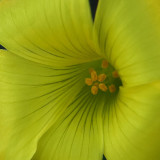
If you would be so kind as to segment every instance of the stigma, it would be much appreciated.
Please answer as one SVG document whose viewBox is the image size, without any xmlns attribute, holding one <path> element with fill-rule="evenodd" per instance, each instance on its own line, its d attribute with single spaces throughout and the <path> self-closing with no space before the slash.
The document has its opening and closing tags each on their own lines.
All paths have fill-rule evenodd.
<svg viewBox="0 0 160 160">
<path fill-rule="evenodd" d="M 96 95 L 100 93 L 100 92 L 106 94 L 104 93 L 108 93 L 112 94 L 116 92 L 121 84 L 120 76 L 119 75 L 118 71 L 113 68 L 108 62 L 107 60 L 102 60 L 101 63 L 97 63 L 99 64 L 95 67 L 89 68 L 88 78 L 87 76 L 85 79 L 85 83 L 88 87 L 92 87 L 90 89 L 90 91 L 92 95 Z"/>
</svg>

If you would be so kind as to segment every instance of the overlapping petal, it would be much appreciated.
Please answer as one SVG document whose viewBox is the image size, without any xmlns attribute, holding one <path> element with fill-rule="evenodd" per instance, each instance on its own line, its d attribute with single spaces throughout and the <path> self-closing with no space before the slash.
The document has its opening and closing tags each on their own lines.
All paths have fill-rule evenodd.
<svg viewBox="0 0 160 160">
<path fill-rule="evenodd" d="M 108 109 L 105 115 L 104 128 L 105 154 L 108 160 L 125 160 L 123 159 L 132 160 L 138 159 L 143 160 L 152 160 L 150 159 L 159 160 L 160 158 L 159 150 L 160 146 L 160 106 L 160 100 L 159 102 L 160 94 L 160 82 L 157 82 L 149 84 L 135 87 L 127 88 L 121 88 L 119 96 L 116 102 L 113 106 Z"/>
<path fill-rule="evenodd" d="M 88 67 L 82 64 L 81 66 L 72 66 L 64 68 L 54 68 L 44 65 L 32 62 L 24 59 L 14 54 L 7 51 L 0 51 L 0 88 L 1 92 L 0 97 L 0 118 L 1 116 L 0 123 L 0 157 L 5 157 L 2 159 L 8 160 L 12 160 L 14 156 L 14 160 L 27 160 L 31 158 L 34 153 L 36 149 L 37 142 L 42 135 L 50 128 L 61 115 L 67 106 L 72 103 L 75 97 L 80 91 L 84 84 L 84 77 L 85 69 L 88 73 Z"/>
<path fill-rule="evenodd" d="M 1 20 L 0 31 L 1 38 L 0 43 L 6 47 L 9 51 L 1 51 L 0 58 L 0 89 L 3 94 L 0 95 L 0 115 L 1 119 L 0 124 L 0 138 L 1 142 L 0 147 L 0 159 L 11 160 L 29 160 L 34 155 L 33 160 L 58 160 L 62 159 L 71 160 L 86 160 L 90 159 L 97 160 L 101 160 L 103 153 L 103 133 L 104 135 L 105 149 L 105 154 L 108 160 L 133 160 L 137 159 L 146 160 L 152 159 L 157 160 L 160 158 L 158 151 L 160 147 L 160 120 L 159 116 L 160 112 L 159 106 L 160 88 L 159 83 L 152 83 L 160 78 L 160 35 L 155 25 L 153 16 L 144 1 L 132 0 L 131 1 L 125 0 L 100 0 L 94 26 L 93 25 L 88 1 L 84 0 L 61 0 L 57 1 L 41 0 L 22 0 L 6 1 L 2 0 L 0 3 L 0 18 Z M 84 79 L 89 66 L 86 62 L 101 58 L 100 56 L 105 57 L 118 71 L 123 82 L 124 88 L 121 88 L 117 100 L 112 97 L 112 99 L 100 94 L 96 96 L 91 95 L 90 90 L 84 87 Z M 113 103 L 115 99 L 115 104 L 110 104 L 109 100 Z M 155 22 L 159 25 L 158 21 Z"/>
<path fill-rule="evenodd" d="M 52 66 L 62 66 L 81 63 L 95 59 L 97 59 L 96 49 L 92 39 L 93 39 L 93 24 L 91 15 L 90 11 L 89 2 L 85 0 L 77 0 L 79 1 L 71 0 L 44 0 L 26 0 L 22 0 L 6 1 L 4 0 L 0 2 L 0 20 L 1 18 L 0 33 L 1 37 L 0 40 L 0 44 L 1 44 L 10 51 L 21 56 L 38 63 L 45 64 Z"/>
<path fill-rule="evenodd" d="M 112 64 L 118 70 L 124 85 L 127 86 L 134 86 L 153 82 L 160 79 L 160 71 L 159 73 L 160 65 L 160 35 L 157 29 L 160 24 L 160 19 L 156 21 L 157 23 L 157 27 L 153 22 L 155 18 L 151 12 L 151 10 L 146 2 L 142 0 L 141 1 L 137 0 L 114 0 L 116 1 L 108 0 L 100 0 L 95 21 L 95 27 L 97 34 L 97 42 L 99 43 L 101 50 L 101 54 L 109 60 Z"/>
<path fill-rule="evenodd" d="M 104 104 L 104 101 L 98 101 L 103 100 L 100 96 L 96 97 L 90 94 L 87 89 L 84 88 L 77 96 L 73 103 L 69 106 L 61 117 L 57 122 L 41 139 L 38 146 L 37 151 L 34 156 L 32 160 L 45 160 L 43 159 L 52 160 L 59 160 L 63 159 L 70 160 L 102 160 L 103 154 L 103 140 L 102 113 Z"/>
</svg>

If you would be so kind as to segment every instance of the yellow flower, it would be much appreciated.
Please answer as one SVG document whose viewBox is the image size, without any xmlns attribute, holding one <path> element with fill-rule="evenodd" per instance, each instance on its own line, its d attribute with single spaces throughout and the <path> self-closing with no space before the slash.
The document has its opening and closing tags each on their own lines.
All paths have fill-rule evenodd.
<svg viewBox="0 0 160 160">
<path fill-rule="evenodd" d="M 160 34 L 159 29 L 160 23 L 154 15 L 158 15 L 148 5 L 145 0 L 99 0 L 94 22 L 92 19 L 89 2 L 88 0 L 0 0 L 0 44 L 4 46 L 7 50 L 0 50 L 0 156 L 0 160 L 102 160 L 103 155 L 109 160 L 160 160 L 159 150 L 160 146 Z"/>
</svg>

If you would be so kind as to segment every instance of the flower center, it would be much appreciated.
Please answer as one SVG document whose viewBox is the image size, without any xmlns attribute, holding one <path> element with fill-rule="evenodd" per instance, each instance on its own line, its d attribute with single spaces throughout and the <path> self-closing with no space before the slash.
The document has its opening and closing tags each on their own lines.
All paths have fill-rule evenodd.
<svg viewBox="0 0 160 160">
<path fill-rule="evenodd" d="M 100 63 L 96 63 L 98 64 L 93 68 L 90 68 L 89 71 L 88 76 L 89 77 L 85 78 L 85 84 L 91 89 L 91 93 L 94 95 L 96 95 L 100 92 L 107 93 L 109 92 L 110 94 L 117 93 L 119 89 L 119 85 L 120 87 L 122 84 L 121 80 L 117 71 L 109 64 L 107 60 L 103 60 L 100 65 Z"/>
</svg>

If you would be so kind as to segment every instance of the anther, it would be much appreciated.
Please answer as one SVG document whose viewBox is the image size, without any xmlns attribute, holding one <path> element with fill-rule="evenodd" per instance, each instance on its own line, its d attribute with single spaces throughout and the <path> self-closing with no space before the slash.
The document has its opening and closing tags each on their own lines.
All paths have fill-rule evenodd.
<svg viewBox="0 0 160 160">
<path fill-rule="evenodd" d="M 103 60 L 102 63 L 101 67 L 105 69 L 106 68 L 108 67 L 108 61 L 107 60 Z"/>
<path fill-rule="evenodd" d="M 115 84 L 114 86 L 113 84 L 109 86 L 109 91 L 112 93 L 114 93 L 116 90 Z"/>
<path fill-rule="evenodd" d="M 98 81 L 101 82 L 103 82 L 106 78 L 107 77 L 106 74 L 100 74 L 98 77 Z"/>
<path fill-rule="evenodd" d="M 113 71 L 115 72 L 112 72 L 112 76 L 115 78 L 119 78 L 119 75 L 117 71 Z"/>
<path fill-rule="evenodd" d="M 99 89 L 105 92 L 106 92 L 108 88 L 107 87 L 104 83 L 100 83 L 99 85 Z"/>
<path fill-rule="evenodd" d="M 89 73 L 91 74 L 92 71 L 96 71 L 92 68 L 89 68 Z"/>
<path fill-rule="evenodd" d="M 88 84 L 86 85 L 91 86 L 93 83 L 91 78 L 86 78 L 85 80 L 85 84 Z"/>
<path fill-rule="evenodd" d="M 113 95 L 113 96 L 117 93 L 118 93 L 119 88 L 122 84 L 118 71 L 113 68 L 112 65 L 110 65 L 106 59 L 103 59 L 95 63 L 95 65 L 91 64 L 91 66 L 92 67 L 88 68 L 89 74 L 84 80 L 86 85 L 89 86 L 90 94 L 95 95 L 97 95 L 99 91 L 101 93 L 99 94 L 103 94 L 107 96 L 108 96 L 109 93 Z"/>
<path fill-rule="evenodd" d="M 91 73 L 91 77 L 92 81 L 97 81 L 97 73 L 94 69 Z"/>
<path fill-rule="evenodd" d="M 96 86 L 92 86 L 91 88 L 91 92 L 93 95 L 97 95 L 98 93 L 98 87 Z"/>
</svg>

